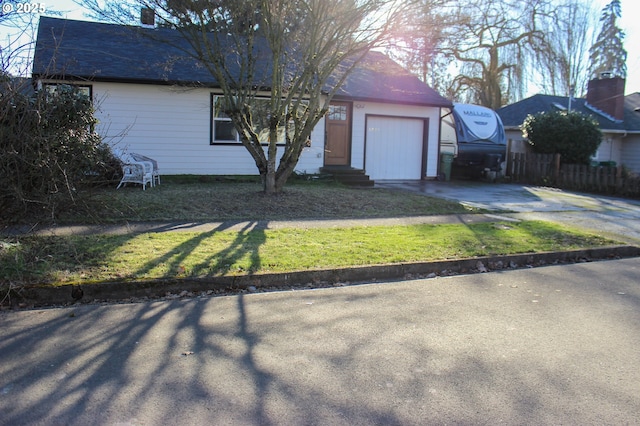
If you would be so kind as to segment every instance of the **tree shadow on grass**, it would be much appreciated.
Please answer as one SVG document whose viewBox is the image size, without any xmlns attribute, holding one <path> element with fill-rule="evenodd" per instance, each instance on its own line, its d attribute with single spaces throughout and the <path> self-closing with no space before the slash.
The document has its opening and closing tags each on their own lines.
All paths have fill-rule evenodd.
<svg viewBox="0 0 640 426">
<path fill-rule="evenodd" d="M 160 264 L 167 264 L 167 279 L 184 274 L 195 276 L 220 276 L 231 272 L 254 273 L 261 268 L 261 261 L 258 248 L 266 242 L 266 235 L 263 227 L 259 226 L 258 222 L 253 221 L 248 223 L 240 230 L 235 232 L 235 239 L 225 248 L 216 252 L 205 254 L 198 253 L 197 256 L 204 256 L 203 260 L 192 267 L 187 271 L 183 265 L 187 259 L 197 251 L 205 240 L 214 237 L 214 235 L 230 228 L 233 224 L 223 223 L 210 231 L 202 232 L 187 240 L 159 256 L 149 260 L 132 275 L 137 276 L 143 276 L 149 273 Z M 233 271 L 232 268 L 248 256 L 249 264 L 246 270 Z"/>
<path fill-rule="evenodd" d="M 259 271 L 262 265 L 260 256 L 259 249 L 266 241 L 266 236 L 264 228 L 259 226 L 257 222 L 250 222 L 241 230 L 236 233 L 236 238 L 228 247 L 221 251 L 213 254 L 194 267 L 192 273 L 195 275 L 210 275 L 217 276 L 226 274 L 228 272 L 236 272 L 229 270 L 232 266 L 245 257 L 249 256 L 249 265 L 246 269 L 238 272 L 252 274 Z"/>
</svg>

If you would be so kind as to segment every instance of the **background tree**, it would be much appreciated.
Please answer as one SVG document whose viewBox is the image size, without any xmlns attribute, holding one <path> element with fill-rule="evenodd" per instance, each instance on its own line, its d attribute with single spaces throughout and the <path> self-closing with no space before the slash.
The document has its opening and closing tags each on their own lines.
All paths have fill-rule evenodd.
<svg viewBox="0 0 640 426">
<path fill-rule="evenodd" d="M 561 162 L 568 164 L 589 164 L 592 157 L 596 152 L 602 140 L 602 136 L 598 122 L 594 119 L 577 112 L 558 112 L 540 113 L 528 116 L 523 123 L 523 135 L 529 140 L 534 152 L 546 154 L 561 154 Z"/>
<path fill-rule="evenodd" d="M 549 5 L 546 1 L 514 2 L 493 1 L 487 4 L 481 1 L 474 4 L 472 8 L 464 7 L 469 20 L 463 27 L 468 35 L 468 41 L 450 51 L 462 65 L 459 73 L 453 81 L 458 90 L 467 89 L 469 93 L 467 100 L 486 106 L 494 110 L 522 96 L 527 88 L 528 78 L 527 70 L 533 65 L 532 55 L 546 44 L 544 28 L 550 15 Z"/>
<path fill-rule="evenodd" d="M 7 31 L 7 39 L 0 41 L 0 61 L 1 73 L 7 75 L 27 75 L 30 70 L 30 61 L 32 50 L 34 46 L 34 36 L 37 23 L 38 12 L 44 11 L 44 3 L 38 3 L 26 2 L 18 0 L 2 0 L 0 3 L 4 6 L 0 12 L 0 27 Z M 28 8 L 28 13 L 26 12 L 24 8 Z"/>
<path fill-rule="evenodd" d="M 627 69 L 626 64 L 627 53 L 623 46 L 623 42 L 625 35 L 624 31 L 617 26 L 617 19 L 621 17 L 621 5 L 620 0 L 613 0 L 603 8 L 600 20 L 601 28 L 596 40 L 590 50 L 590 78 L 599 78 L 600 74 L 604 72 L 611 72 L 613 77 L 617 77 L 626 78 Z"/>
<path fill-rule="evenodd" d="M 396 56 L 401 62 L 444 95 L 456 101 L 479 103 L 492 108 L 521 99 L 531 86 L 537 86 L 545 93 L 566 96 L 574 89 L 577 96 L 583 95 L 590 76 L 586 66 L 589 62 L 589 48 L 595 39 L 596 15 L 592 3 L 586 0 L 541 0 L 529 2 L 503 1 L 419 0 L 422 7 L 404 25 L 400 35 L 405 38 L 399 45 L 402 53 Z"/>
<path fill-rule="evenodd" d="M 447 38 L 451 36 L 448 31 L 455 23 L 455 16 L 451 9 L 452 4 L 451 0 L 418 0 L 410 14 L 406 14 L 399 25 L 394 29 L 393 42 L 387 50 L 388 55 L 394 58 L 422 80 L 440 93 L 446 96 L 449 89 L 450 78 L 447 69 L 453 62 L 453 58 L 440 54 L 440 49 L 444 44 Z"/>
<path fill-rule="evenodd" d="M 574 95 L 580 97 L 585 93 L 589 76 L 587 67 L 589 47 L 593 44 L 594 38 L 593 30 L 597 23 L 595 18 L 597 14 L 594 9 L 592 3 L 581 0 L 566 0 L 558 6 L 554 13 L 555 18 L 550 23 L 550 27 L 545 32 L 546 43 L 537 52 L 537 61 L 539 73 L 535 77 L 544 94 L 563 96 Z"/>
<path fill-rule="evenodd" d="M 423 49 L 411 58 L 414 66 L 431 67 L 430 74 L 438 76 L 440 92 L 457 101 L 475 103 L 495 109 L 521 96 L 527 86 L 527 68 L 532 62 L 536 51 L 546 44 L 545 33 L 551 14 L 551 7 L 547 0 L 540 0 L 524 2 L 512 0 L 444 0 L 434 3 L 426 0 L 427 10 L 418 15 L 419 19 L 413 27 L 416 33 L 424 32 L 424 40 L 414 44 Z"/>
<path fill-rule="evenodd" d="M 387 39 L 390 27 L 407 3 L 385 0 L 226 0 L 206 2 L 191 0 L 138 0 L 125 5 L 116 1 L 86 0 L 82 3 L 103 20 L 128 23 L 136 16 L 141 7 L 152 9 L 162 25 L 174 28 L 189 45 L 184 54 L 200 62 L 216 80 L 224 96 L 224 102 L 219 106 L 232 121 L 242 143 L 251 155 L 262 178 L 265 192 L 270 194 L 279 193 L 293 171 L 313 129 L 328 110 L 329 103 L 341 85 L 370 49 L 381 45 Z M 257 96 L 267 91 L 271 93 L 268 115 L 268 147 L 263 147 L 264 139 L 257 133 L 252 112 Z M 283 137 L 285 142 L 278 159 L 278 144 Z"/>
</svg>

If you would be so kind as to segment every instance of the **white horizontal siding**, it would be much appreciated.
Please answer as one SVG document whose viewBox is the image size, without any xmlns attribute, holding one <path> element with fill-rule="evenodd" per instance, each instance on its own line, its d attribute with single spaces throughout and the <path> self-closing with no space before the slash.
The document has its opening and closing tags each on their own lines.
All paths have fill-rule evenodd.
<svg viewBox="0 0 640 426">
<path fill-rule="evenodd" d="M 595 154 L 594 159 L 598 161 L 614 161 L 619 165 L 621 164 L 623 140 L 618 137 L 614 136 L 610 136 L 604 135 L 603 139 Z"/>
<path fill-rule="evenodd" d="M 257 174 L 255 163 L 245 148 L 240 145 L 210 145 L 210 90 L 199 88 L 182 88 L 166 86 L 109 83 L 93 83 L 93 93 L 98 109 L 96 116 L 101 121 L 98 130 L 110 144 L 149 156 L 158 160 L 162 174 Z M 437 176 L 438 162 L 438 132 L 439 112 L 438 108 L 360 102 L 354 104 L 352 138 L 352 167 L 364 168 L 365 124 L 365 114 L 373 114 L 389 116 L 429 118 L 429 148 L 427 154 L 427 177 Z M 306 173 L 317 173 L 323 164 L 324 146 L 324 120 L 321 120 L 312 134 L 311 147 L 305 149 L 295 170 Z"/>
<path fill-rule="evenodd" d="M 640 174 L 640 135 L 636 134 L 631 134 L 626 136 L 623 140 L 621 152 L 621 163 L 630 171 L 636 174 Z"/>
<path fill-rule="evenodd" d="M 148 156 L 157 160 L 162 174 L 258 174 L 255 163 L 246 149 L 241 145 L 210 145 L 210 101 L 211 91 L 207 89 L 182 88 L 166 86 L 108 83 L 93 83 L 93 92 L 98 110 L 96 116 L 101 121 L 97 129 L 109 144 Z M 316 174 L 323 163 L 324 126 L 321 122 L 312 133 L 312 147 L 304 149 L 296 170 Z"/>
</svg>

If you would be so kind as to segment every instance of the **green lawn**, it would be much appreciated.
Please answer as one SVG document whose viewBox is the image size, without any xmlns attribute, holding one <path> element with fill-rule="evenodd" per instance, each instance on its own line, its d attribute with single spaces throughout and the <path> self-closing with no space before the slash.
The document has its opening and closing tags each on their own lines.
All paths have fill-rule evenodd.
<svg viewBox="0 0 640 426">
<path fill-rule="evenodd" d="M 75 236 L 63 237 L 30 237 L 12 241 L 5 240 L 0 255 L 0 267 L 1 285 L 42 284 L 51 285 L 119 280 L 139 280 L 190 277 L 214 277 L 218 276 L 321 269 L 380 264 L 466 258 L 478 256 L 537 252 L 595 247 L 613 243 L 602 238 L 548 223 L 534 221 L 515 223 L 483 223 L 467 225 L 362 226 L 346 228 L 293 229 L 228 231 L 156 233 L 122 235 Z"/>
<path fill-rule="evenodd" d="M 180 232 L 56 237 L 35 236 L 0 239 L 0 289 L 28 284 L 51 285 L 113 281 L 254 274 L 463 258 L 479 256 L 590 248 L 614 243 L 596 236 L 544 222 L 496 223 L 465 225 L 361 226 L 340 228 L 215 230 L 201 233 Z M 262 195 L 259 184 L 245 179 L 234 181 L 194 177 L 164 178 L 163 185 L 143 191 L 138 186 L 121 189 L 103 188 L 82 195 L 77 203 L 60 212 L 55 222 L 62 224 L 124 223 L 134 221 L 199 221 L 305 219 L 342 219 L 473 213 L 479 212 L 454 202 L 406 192 L 380 189 L 354 189 L 323 181 L 292 181 L 281 195 L 273 197 Z M 15 219 L 16 223 L 29 223 L 26 216 Z"/>
</svg>

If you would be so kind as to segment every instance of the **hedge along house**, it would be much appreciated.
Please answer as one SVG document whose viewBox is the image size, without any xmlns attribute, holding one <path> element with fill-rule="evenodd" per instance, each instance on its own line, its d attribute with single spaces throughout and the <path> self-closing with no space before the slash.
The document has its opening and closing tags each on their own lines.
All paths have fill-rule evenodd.
<svg viewBox="0 0 640 426">
<path fill-rule="evenodd" d="M 596 162 L 614 162 L 618 165 L 622 165 L 628 170 L 636 174 L 640 174 L 640 92 L 624 96 L 625 80 L 619 77 L 611 78 L 602 75 L 602 78 L 591 80 L 588 84 L 587 94 L 586 98 L 573 98 L 539 94 L 501 108 L 497 112 L 503 121 L 511 152 L 526 152 L 528 145 L 522 133 L 521 127 L 527 116 L 543 112 L 564 111 L 574 111 L 593 117 L 598 123 L 603 136 L 602 142 L 593 158 Z"/>
<path fill-rule="evenodd" d="M 259 173 L 253 159 L 238 139 L 230 121 L 219 109 L 221 92 L 216 82 L 202 65 L 191 59 L 183 60 L 184 53 L 148 36 L 173 30 L 148 27 L 135 28 L 118 25 L 41 17 L 39 26 L 34 59 L 33 78 L 41 85 L 71 84 L 83 87 L 95 102 L 100 123 L 98 130 L 108 143 L 131 152 L 137 152 L 157 160 L 164 174 L 231 175 Z M 323 168 L 351 168 L 363 170 L 373 179 L 421 179 L 437 177 L 438 171 L 440 110 L 453 104 L 380 52 L 370 52 L 348 78 L 334 97 L 328 114 L 316 126 L 296 168 L 298 172 L 316 174 Z M 254 108 L 259 111 L 260 99 Z M 265 91 L 265 103 L 270 94 Z"/>
</svg>

